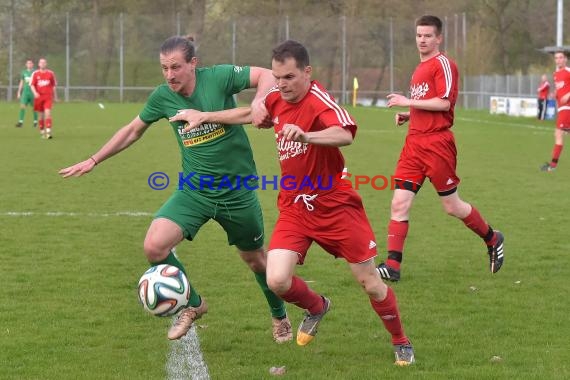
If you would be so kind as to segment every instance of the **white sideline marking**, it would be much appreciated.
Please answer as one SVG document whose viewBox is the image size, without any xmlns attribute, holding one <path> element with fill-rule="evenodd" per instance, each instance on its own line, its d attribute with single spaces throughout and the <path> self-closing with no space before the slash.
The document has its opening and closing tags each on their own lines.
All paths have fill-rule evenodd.
<svg viewBox="0 0 570 380">
<path fill-rule="evenodd" d="M 475 119 L 470 118 L 458 117 L 457 120 L 465 121 L 474 122 L 485 124 L 489 124 L 500 125 L 515 127 L 519 128 L 521 127 L 525 128 L 532 129 L 547 131 L 554 131 L 554 127 L 549 127 L 533 125 L 529 125 L 520 123 L 495 121 Z"/>
<path fill-rule="evenodd" d="M 138 211 L 126 211 L 118 212 L 102 213 L 92 212 L 88 213 L 76 212 L 64 212 L 60 211 L 42 212 L 33 212 L 8 211 L 4 212 L 0 212 L 0 216 L 9 216 L 20 217 L 37 216 L 60 217 L 78 216 L 97 217 L 119 217 L 123 216 L 132 217 L 146 217 L 155 215 L 153 213 Z"/>
<path fill-rule="evenodd" d="M 196 332 L 196 327 L 192 326 L 189 332 L 183 338 L 171 342 L 171 348 L 166 365 L 167 380 L 210 380 L 207 366 L 203 359 L 198 336 Z"/>
</svg>

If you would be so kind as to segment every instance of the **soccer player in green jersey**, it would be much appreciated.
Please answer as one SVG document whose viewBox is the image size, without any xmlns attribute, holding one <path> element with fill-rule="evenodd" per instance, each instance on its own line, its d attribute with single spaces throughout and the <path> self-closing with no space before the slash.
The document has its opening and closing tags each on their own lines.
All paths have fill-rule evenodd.
<svg viewBox="0 0 570 380">
<path fill-rule="evenodd" d="M 31 90 L 30 86 L 30 82 L 32 74 L 34 70 L 34 64 L 31 59 L 27 59 L 25 66 L 20 75 L 20 79 L 18 88 L 17 93 L 17 97 L 20 101 L 19 119 L 15 127 L 22 127 L 25 116 L 26 106 L 33 106 L 34 96 Z M 37 123 L 37 112 L 33 111 L 33 126 L 36 127 Z"/>
<path fill-rule="evenodd" d="M 144 243 L 144 251 L 151 265 L 168 264 L 176 266 L 189 275 L 172 249 L 184 239 L 193 240 L 203 224 L 212 219 L 219 223 L 227 233 L 228 243 L 236 246 L 242 259 L 252 271 L 267 300 L 271 311 L 273 326 L 273 338 L 279 343 L 292 340 L 292 332 L 283 301 L 270 290 L 266 282 L 266 254 L 263 247 L 264 231 L 261 207 L 255 192 L 256 183 L 245 179 L 257 178 L 251 146 L 242 125 L 207 124 L 183 133 L 185 123 L 180 121 L 170 122 L 182 156 L 182 173 L 179 187 L 157 212 L 148 230 Z M 63 177 L 78 176 L 88 173 L 98 164 L 125 149 L 138 140 L 153 122 L 174 116 L 178 110 L 191 108 L 202 111 L 217 111 L 236 107 L 233 95 L 245 89 L 256 87 L 257 91 L 252 104 L 252 114 L 258 125 L 268 117 L 263 104 L 263 97 L 275 83 L 270 70 L 257 67 L 222 65 L 197 68 L 198 63 L 192 39 L 175 36 L 164 41 L 160 51 L 160 62 L 166 83 L 157 87 L 149 97 L 141 113 L 114 135 L 101 149 L 86 160 L 59 171 Z M 168 332 L 168 339 L 179 339 L 189 331 L 193 322 L 208 311 L 205 301 L 191 284 L 190 300 Z"/>
</svg>

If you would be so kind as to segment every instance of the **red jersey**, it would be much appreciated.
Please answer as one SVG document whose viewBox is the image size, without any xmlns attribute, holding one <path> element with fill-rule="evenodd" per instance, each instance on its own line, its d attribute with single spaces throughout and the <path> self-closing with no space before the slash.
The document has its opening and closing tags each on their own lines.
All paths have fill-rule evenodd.
<svg viewBox="0 0 570 380">
<path fill-rule="evenodd" d="M 354 137 L 357 128 L 356 124 L 348 112 L 337 104 L 332 96 L 316 81 L 312 81 L 310 90 L 299 103 L 291 103 L 283 100 L 277 88 L 272 89 L 266 97 L 265 104 L 274 124 L 281 171 L 280 191 L 278 202 L 280 208 L 289 205 L 294 202 L 294 197 L 301 194 L 321 194 L 331 191 L 335 186 L 344 168 L 344 159 L 338 147 L 323 146 L 285 140 L 279 134 L 285 124 L 295 124 L 306 132 L 320 131 L 330 127 L 337 126 L 348 128 Z"/>
<path fill-rule="evenodd" d="M 454 118 L 454 108 L 458 93 L 458 89 L 459 75 L 456 63 L 440 52 L 438 55 L 426 61 L 420 63 L 415 70 L 412 76 L 410 84 L 410 99 L 424 100 L 437 97 L 449 100 L 450 106 L 449 111 L 431 111 L 410 107 L 410 117 L 409 134 L 416 134 L 429 133 L 444 130 L 452 127 Z"/>
<path fill-rule="evenodd" d="M 554 83 L 556 91 L 556 97 L 558 109 L 558 112 L 570 110 L 570 103 L 566 103 L 562 104 L 561 99 L 564 95 L 570 92 L 570 68 L 565 67 L 561 69 L 556 71 L 555 71 L 553 75 Z"/>
<path fill-rule="evenodd" d="M 545 100 L 547 99 L 549 91 L 550 85 L 548 81 L 545 81 L 541 83 L 537 90 L 538 94 L 538 99 Z"/>
<path fill-rule="evenodd" d="M 33 72 L 30 83 L 30 86 L 33 86 L 40 95 L 41 96 L 53 96 L 53 90 L 57 83 L 55 75 L 51 70 L 47 69 L 43 71 L 37 70 Z"/>
</svg>

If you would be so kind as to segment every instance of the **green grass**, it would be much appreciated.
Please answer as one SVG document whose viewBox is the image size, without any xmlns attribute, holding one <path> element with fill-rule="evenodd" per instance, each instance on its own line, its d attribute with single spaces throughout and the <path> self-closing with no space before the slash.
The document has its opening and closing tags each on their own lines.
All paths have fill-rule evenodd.
<svg viewBox="0 0 570 380">
<path fill-rule="evenodd" d="M 312 282 L 311 287 L 330 296 L 334 304 L 315 341 L 303 349 L 293 344 L 277 345 L 271 341 L 268 309 L 250 272 L 227 243 L 222 229 L 214 223 L 206 224 L 193 243 L 185 242 L 178 249 L 196 288 L 208 299 L 210 313 L 199 322 L 204 328 L 198 330 L 202 350 L 212 379 L 268 379 L 271 366 L 287 366 L 287 379 L 570 379 L 569 331 L 566 326 L 570 289 L 568 191 L 570 184 L 570 152 L 563 152 L 559 169 L 553 173 L 540 173 L 537 168 L 551 155 L 553 122 L 493 116 L 484 111 L 458 111 L 455 132 L 457 138 L 461 197 L 477 206 L 483 215 L 506 235 L 506 262 L 501 272 L 491 276 L 483 243 L 459 221 L 445 215 L 429 182 L 420 193 L 413 208 L 401 283 L 394 285 L 407 332 L 415 344 L 417 364 L 409 368 L 395 368 L 388 335 L 343 261 L 335 260 L 315 246 L 298 273 Z M 0 280 L 0 379 L 157 379 L 166 377 L 165 364 L 170 347 L 165 334 L 171 320 L 151 317 L 137 304 L 136 285 L 147 264 L 141 247 L 151 216 L 103 216 L 120 212 L 155 212 L 173 190 L 153 191 L 147 185 L 148 174 L 159 170 L 175 177 L 181 160 L 171 131 L 165 121 L 155 124 L 135 146 L 97 167 L 93 174 L 63 181 L 56 171 L 91 155 L 121 126 L 130 121 L 142 107 L 137 104 L 107 104 L 103 111 L 94 104 L 56 104 L 54 108 L 54 140 L 45 141 L 30 127 L 28 110 L 25 128 L 16 130 L 17 104 L 0 103 Z M 352 174 L 391 176 L 406 132 L 393 126 L 393 110 L 359 108 L 352 111 L 360 126 L 355 144 L 343 149 L 349 170 Z M 383 257 L 391 193 L 364 186 L 360 189 Z M 249 129 L 260 175 L 279 174 L 272 132 Z M 259 191 L 269 232 L 276 218 L 275 191 Z M 290 317 L 296 326 L 301 318 L 301 311 L 289 305 Z M 27 216 L 10 216 L 7 212 L 34 213 Z"/>
</svg>

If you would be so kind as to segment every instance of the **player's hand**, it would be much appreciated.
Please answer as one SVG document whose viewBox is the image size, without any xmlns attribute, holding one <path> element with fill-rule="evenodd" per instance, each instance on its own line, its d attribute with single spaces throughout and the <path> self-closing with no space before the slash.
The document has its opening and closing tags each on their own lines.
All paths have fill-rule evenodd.
<svg viewBox="0 0 570 380">
<path fill-rule="evenodd" d="M 19 94 L 17 94 L 17 99 L 20 99 L 21 95 Z"/>
<path fill-rule="evenodd" d="M 78 177 L 88 173 L 93 170 L 96 164 L 93 159 L 90 158 L 86 160 L 69 167 L 62 169 L 58 172 L 64 179 L 71 176 Z"/>
<path fill-rule="evenodd" d="M 265 129 L 273 127 L 273 123 L 263 100 L 259 99 L 260 100 L 254 100 L 251 105 L 251 109 L 252 123 L 255 127 Z"/>
<path fill-rule="evenodd" d="M 399 106 L 404 107 L 409 107 L 410 105 L 410 99 L 409 99 L 404 96 L 400 94 L 395 94 L 394 93 L 387 95 L 388 102 L 387 105 L 389 107 Z"/>
<path fill-rule="evenodd" d="M 395 115 L 395 121 L 397 126 L 401 126 L 402 125 L 408 121 L 410 117 L 409 112 L 400 112 Z"/>
<path fill-rule="evenodd" d="M 309 143 L 309 137 L 307 133 L 302 130 L 299 126 L 292 124 L 285 124 L 279 133 L 285 140 L 290 141 L 294 141 L 304 143 Z"/>
<path fill-rule="evenodd" d="M 198 127 L 202 124 L 208 122 L 207 118 L 208 114 L 207 112 L 203 112 L 192 109 L 184 109 L 182 110 L 178 110 L 176 115 L 169 118 L 169 121 L 173 122 L 174 121 L 186 121 L 187 123 L 184 127 L 183 132 L 187 132 L 193 129 Z"/>
</svg>

